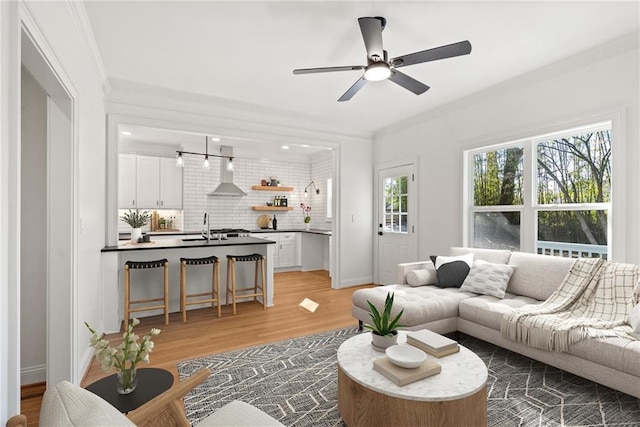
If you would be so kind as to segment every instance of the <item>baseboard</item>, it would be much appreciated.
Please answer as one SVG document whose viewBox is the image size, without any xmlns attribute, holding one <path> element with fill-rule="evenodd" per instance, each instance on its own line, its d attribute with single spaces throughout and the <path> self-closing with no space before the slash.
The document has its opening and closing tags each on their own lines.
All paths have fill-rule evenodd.
<svg viewBox="0 0 640 427">
<path fill-rule="evenodd" d="M 355 278 L 341 281 L 340 284 L 340 288 L 356 286 L 370 284 L 374 283 L 373 282 L 373 277 L 371 276 L 367 276 L 369 277 Z"/>
<path fill-rule="evenodd" d="M 21 377 L 21 385 L 31 384 L 45 382 L 46 380 L 46 364 L 41 364 L 33 366 L 22 368 L 20 373 Z"/>
</svg>

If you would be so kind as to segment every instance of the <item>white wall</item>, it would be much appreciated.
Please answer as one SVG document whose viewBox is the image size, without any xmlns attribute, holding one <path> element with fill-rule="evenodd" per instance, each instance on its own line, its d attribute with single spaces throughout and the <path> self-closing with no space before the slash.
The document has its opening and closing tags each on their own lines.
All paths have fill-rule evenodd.
<svg viewBox="0 0 640 427">
<path fill-rule="evenodd" d="M 21 99 L 22 126 L 21 131 L 22 151 L 21 196 L 21 217 L 22 221 L 21 234 L 21 325 L 20 329 L 21 339 L 21 384 L 29 384 L 46 381 L 46 250 L 46 225 L 47 145 L 47 93 L 38 84 L 28 71 L 23 68 L 22 74 Z"/>
<path fill-rule="evenodd" d="M 307 197 L 302 197 L 302 203 L 310 203 L 312 207 L 311 216 L 311 227 L 317 229 L 331 229 L 331 221 L 327 220 L 326 209 L 327 211 L 327 179 L 332 178 L 334 174 L 332 152 L 328 151 L 324 151 L 312 156 L 311 171 L 311 179 L 318 190 L 320 190 L 320 194 L 316 194 L 312 187 L 309 188 Z M 310 184 L 308 182 L 305 186 Z"/>
<path fill-rule="evenodd" d="M 82 324 L 85 320 L 100 326 L 101 313 L 99 309 L 102 292 L 100 250 L 104 243 L 105 203 L 105 117 L 101 75 L 82 33 L 82 4 L 68 2 L 11 2 L 9 7 L 2 2 L 2 82 L 2 88 L 20 91 L 20 21 L 35 35 L 48 60 L 60 74 L 71 95 L 75 97 L 71 149 L 64 150 L 74 152 L 74 158 L 69 160 L 72 166 L 70 173 L 74 176 L 72 200 L 62 221 L 73 223 L 71 272 L 73 296 L 71 302 L 73 322 L 51 332 L 50 340 L 72 341 L 71 356 L 51 354 L 55 361 L 71 367 L 69 380 L 79 383 L 81 371 L 78 361 L 86 357 L 89 335 Z M 8 148 L 1 161 L 13 163 L 10 168 L 2 167 L 3 187 L 0 196 L 2 211 L 2 227 L 4 231 L 20 229 L 20 195 L 20 152 L 19 109 L 16 104 L 7 103 L 14 92 L 3 90 L 3 118 L 8 117 L 9 121 L 3 121 L 2 146 Z M 3 298 L 2 312 L 3 324 L 15 331 L 3 329 L 0 357 L 3 365 L 1 394 L 3 403 L 0 423 L 19 411 L 19 402 L 15 403 L 14 396 L 19 396 L 19 385 L 11 380 L 18 375 L 20 363 L 16 360 L 15 341 L 7 340 L 20 326 L 19 309 L 7 309 Z M 3 232 L 2 264 L 9 267 L 0 271 L 3 293 L 7 284 L 19 292 L 21 285 L 18 275 L 10 269 L 17 258 L 7 252 L 19 253 L 20 241 Z M 58 284 L 52 282 L 50 292 L 56 294 Z M 17 217 L 11 213 L 18 211 Z"/>
<path fill-rule="evenodd" d="M 614 111 L 623 111 L 624 153 L 617 152 L 618 170 L 624 174 L 615 176 L 623 192 L 614 195 L 614 211 L 614 236 L 622 248 L 613 254 L 616 261 L 640 262 L 640 232 L 638 220 L 640 187 L 638 168 L 640 158 L 638 125 L 639 115 L 638 101 L 639 95 L 638 47 L 637 34 L 627 38 L 494 87 L 381 132 L 375 139 L 374 162 L 379 163 L 412 155 L 419 156 L 419 257 L 426 260 L 429 255 L 447 252 L 449 247 L 462 244 L 462 150 L 494 143 L 505 142 L 521 137 L 538 135 L 542 132 L 565 128 L 579 122 Z"/>
</svg>

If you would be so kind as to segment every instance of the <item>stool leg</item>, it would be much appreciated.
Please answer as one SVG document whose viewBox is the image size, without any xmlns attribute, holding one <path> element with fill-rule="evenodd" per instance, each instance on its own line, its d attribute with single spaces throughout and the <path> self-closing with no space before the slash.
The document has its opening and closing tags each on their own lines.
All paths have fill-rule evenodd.
<svg viewBox="0 0 640 427">
<path fill-rule="evenodd" d="M 258 283 L 259 265 L 261 261 L 262 260 L 256 260 L 255 264 L 254 273 L 254 288 L 253 293 L 257 295 L 255 296 L 254 297 L 254 301 L 257 301 Z"/>
<path fill-rule="evenodd" d="M 182 316 L 182 321 L 186 323 L 186 262 L 182 260 L 181 264 L 180 277 L 180 300 Z"/>
<path fill-rule="evenodd" d="M 232 299 L 233 315 L 236 315 L 236 278 L 235 263 L 235 259 L 231 259 L 231 273 L 232 295 Z"/>
<path fill-rule="evenodd" d="M 231 261 L 229 258 L 227 261 L 226 282 L 226 290 L 225 301 L 225 305 L 229 305 L 230 287 L 230 279 Z"/>
<path fill-rule="evenodd" d="M 124 287 L 124 330 L 128 330 L 127 329 L 129 322 L 129 316 L 130 294 L 129 295 L 130 288 L 130 273 L 129 266 L 125 264 Z"/>
<path fill-rule="evenodd" d="M 165 321 L 165 325 L 169 325 L 169 288 L 168 284 L 169 270 L 169 264 L 167 261 L 164 266 L 164 309 Z"/>
<path fill-rule="evenodd" d="M 267 306 L 266 295 L 266 287 L 265 283 L 266 283 L 265 262 L 265 257 L 263 256 L 260 262 L 261 266 L 262 274 L 262 290 L 263 306 L 263 310 L 266 310 Z"/>
<path fill-rule="evenodd" d="M 214 264 L 215 286 L 217 309 L 218 313 L 218 317 L 221 317 L 221 311 L 220 288 L 220 263 L 217 259 Z"/>
</svg>

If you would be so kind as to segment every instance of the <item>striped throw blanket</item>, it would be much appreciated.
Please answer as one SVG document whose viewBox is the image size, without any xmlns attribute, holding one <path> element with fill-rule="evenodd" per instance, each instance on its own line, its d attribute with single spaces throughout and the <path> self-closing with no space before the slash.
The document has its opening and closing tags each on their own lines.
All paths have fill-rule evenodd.
<svg viewBox="0 0 640 427">
<path fill-rule="evenodd" d="M 505 313 L 501 322 L 501 332 L 504 337 L 546 350 L 567 351 L 570 345 L 588 337 L 596 337 L 619 336 L 632 339 L 637 339 L 631 334 L 632 330 L 628 323 L 628 316 L 631 309 L 639 301 L 639 295 L 634 293 L 640 272 L 640 266 L 629 264 L 607 262 L 600 259 L 579 258 L 575 263 L 556 291 L 547 300 L 540 304 L 527 306 Z"/>
</svg>

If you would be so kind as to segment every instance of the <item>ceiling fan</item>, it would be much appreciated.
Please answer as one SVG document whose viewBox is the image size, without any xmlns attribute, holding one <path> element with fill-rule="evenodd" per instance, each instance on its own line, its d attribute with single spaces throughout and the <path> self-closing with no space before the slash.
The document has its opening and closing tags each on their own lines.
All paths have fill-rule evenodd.
<svg viewBox="0 0 640 427">
<path fill-rule="evenodd" d="M 442 59 L 469 54 L 472 47 L 468 40 L 425 50 L 389 59 L 386 50 L 383 50 L 382 37 L 382 31 L 386 25 L 386 19 L 382 17 L 362 17 L 358 20 L 367 53 L 367 65 L 344 66 L 300 69 L 293 70 L 294 75 L 340 71 L 365 70 L 364 75 L 351 86 L 337 101 L 341 102 L 350 100 L 368 81 L 379 81 L 387 79 L 412 92 L 417 95 L 424 93 L 430 87 L 397 70 L 402 67 Z"/>
</svg>

